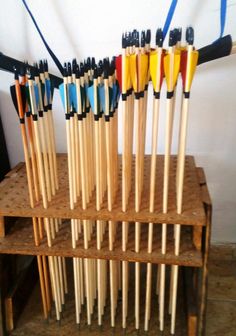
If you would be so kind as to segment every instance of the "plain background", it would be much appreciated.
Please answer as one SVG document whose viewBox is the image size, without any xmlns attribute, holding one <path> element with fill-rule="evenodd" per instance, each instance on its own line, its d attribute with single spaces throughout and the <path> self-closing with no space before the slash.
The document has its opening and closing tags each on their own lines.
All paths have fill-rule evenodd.
<svg viewBox="0 0 236 336">
<path fill-rule="evenodd" d="M 236 242 L 236 138 L 235 134 L 236 122 L 236 54 L 201 66 L 197 70 L 192 89 L 190 114 L 188 132 L 187 152 L 194 155 L 198 165 L 204 167 L 207 176 L 207 180 L 213 202 L 213 224 L 212 241 L 217 242 Z M 97 1 L 65 0 L 28 0 L 29 5 L 44 35 L 61 62 L 68 61 L 75 57 L 79 60 L 83 60 L 86 56 L 95 56 L 96 59 L 119 54 L 121 45 L 121 35 L 123 31 L 134 29 L 144 29 L 151 28 L 154 42 L 154 33 L 157 27 L 163 27 L 167 12 L 170 4 L 170 0 L 125 0 L 113 1 L 103 0 Z M 27 60 L 31 63 L 42 58 L 48 58 L 50 71 L 55 74 L 60 74 L 51 60 L 20 0 L 1 1 L 0 22 L 0 51 L 9 56 L 22 60 Z M 219 37 L 220 0 L 179 0 L 174 18 L 171 26 L 182 26 L 184 30 L 190 23 L 195 29 L 195 44 L 197 48 L 211 43 Z M 23 153 L 18 121 L 9 93 L 9 87 L 13 80 L 13 75 L 0 71 L 0 111 L 5 133 L 11 166 L 23 160 Z M 63 111 L 58 92 L 55 92 L 53 107 L 55 114 L 55 122 L 58 152 L 66 152 L 65 126 Z M 231 34 L 236 41 L 236 0 L 228 0 L 228 11 L 225 34 Z M 163 102 L 161 114 L 160 135 L 158 151 L 163 152 L 164 139 L 165 106 Z M 173 153 L 176 152 L 177 129 L 179 112 L 176 112 L 173 147 Z M 150 151 L 150 132 L 148 132 L 146 151 Z M 151 109 L 148 116 L 148 124 L 150 128 Z"/>
</svg>

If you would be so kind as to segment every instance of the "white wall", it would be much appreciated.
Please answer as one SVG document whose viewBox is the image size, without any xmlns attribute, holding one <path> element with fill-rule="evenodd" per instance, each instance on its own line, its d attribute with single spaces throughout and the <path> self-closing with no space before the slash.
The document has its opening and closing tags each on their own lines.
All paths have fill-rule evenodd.
<svg viewBox="0 0 236 336">
<path fill-rule="evenodd" d="M 234 151 L 236 139 L 235 135 L 236 115 L 236 55 L 200 66 L 197 71 L 192 90 L 187 152 L 195 155 L 197 164 L 205 169 L 214 207 L 213 227 L 212 240 L 220 242 L 236 242 L 236 156 Z M 153 33 L 158 26 L 163 27 L 170 0 L 130 0 L 109 1 L 105 0 L 96 1 L 62 0 L 27 0 L 49 44 L 62 62 L 70 60 L 76 56 L 79 60 L 91 55 L 97 58 L 119 54 L 121 35 L 122 31 L 133 29 L 144 29 L 151 28 Z M 2 1 L 2 8 L 0 14 L 0 51 L 12 57 L 32 62 L 41 58 L 48 58 L 51 73 L 58 74 L 58 70 L 52 62 L 20 0 Z M 220 0 L 208 0 L 204 1 L 192 0 L 179 0 L 172 26 L 180 26 L 184 28 L 191 23 L 195 29 L 195 44 L 197 48 L 213 42 L 219 36 L 219 14 Z M 6 137 L 10 160 L 12 167 L 23 158 L 23 154 L 17 118 L 9 94 L 9 87 L 14 76 L 0 71 L 0 110 Z M 58 151 L 63 152 L 66 148 L 63 112 L 59 98 L 56 92 L 54 103 Z M 228 14 L 225 33 L 230 33 L 236 40 L 236 1 L 228 0 Z M 164 110 L 161 119 L 161 129 L 160 134 L 164 135 Z M 163 151 L 163 141 L 160 140 L 159 152 Z M 147 150 L 151 139 L 148 138 Z M 176 140 L 173 147 L 176 148 Z"/>
</svg>

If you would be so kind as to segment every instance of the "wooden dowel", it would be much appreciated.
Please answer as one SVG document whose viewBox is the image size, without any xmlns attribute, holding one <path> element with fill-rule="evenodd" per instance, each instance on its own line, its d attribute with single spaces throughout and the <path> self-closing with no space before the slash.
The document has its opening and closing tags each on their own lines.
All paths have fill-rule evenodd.
<svg viewBox="0 0 236 336">
<path fill-rule="evenodd" d="M 48 312 L 47 301 L 45 287 L 43 271 L 42 264 L 41 256 L 37 256 L 38 269 L 39 273 L 40 287 L 41 291 L 41 295 L 43 304 L 44 318 L 47 319 L 48 319 Z"/>
<path fill-rule="evenodd" d="M 48 266 L 46 256 L 42 256 L 43 267 L 43 271 L 45 286 L 46 293 L 47 305 L 47 309 L 49 313 L 51 310 L 51 295 L 49 281 Z"/>
</svg>

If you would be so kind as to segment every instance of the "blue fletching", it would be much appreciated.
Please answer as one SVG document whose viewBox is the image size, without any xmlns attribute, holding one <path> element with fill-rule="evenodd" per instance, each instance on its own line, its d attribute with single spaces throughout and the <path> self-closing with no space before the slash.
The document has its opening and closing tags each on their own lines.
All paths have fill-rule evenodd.
<svg viewBox="0 0 236 336">
<path fill-rule="evenodd" d="M 70 83 L 72 84 L 69 84 L 69 94 L 70 108 L 71 106 L 73 110 L 74 108 L 77 112 L 77 102 L 76 87 L 74 83 Z"/>
<path fill-rule="evenodd" d="M 93 113 L 94 111 L 94 87 L 93 85 L 91 86 L 88 87 L 88 86 L 85 87 L 86 91 L 86 94 L 88 97 Z"/>
<path fill-rule="evenodd" d="M 36 106 L 38 109 L 39 105 L 39 92 L 37 84 L 34 84 L 34 88 L 35 98 Z"/>
<path fill-rule="evenodd" d="M 59 85 L 60 96 L 61 98 L 64 109 L 65 109 L 65 104 L 64 89 L 64 83 L 63 83 Z"/>
<path fill-rule="evenodd" d="M 102 85 L 99 85 L 98 89 L 100 101 L 102 110 L 105 111 L 105 91 L 103 83 Z"/>
<path fill-rule="evenodd" d="M 51 83 L 49 79 L 46 79 L 45 81 L 46 91 L 46 95 L 48 104 L 50 104 L 51 100 Z"/>
</svg>

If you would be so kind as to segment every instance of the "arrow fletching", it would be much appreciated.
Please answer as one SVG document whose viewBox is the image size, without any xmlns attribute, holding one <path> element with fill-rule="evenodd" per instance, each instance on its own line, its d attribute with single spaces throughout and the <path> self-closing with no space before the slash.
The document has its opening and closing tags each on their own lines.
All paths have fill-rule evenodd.
<svg viewBox="0 0 236 336">
<path fill-rule="evenodd" d="M 164 58 L 164 71 L 166 79 L 167 85 L 167 90 L 170 92 L 172 92 L 176 84 L 180 68 L 180 51 L 176 49 L 172 55 L 169 52 Z"/>
<path fill-rule="evenodd" d="M 158 93 L 161 89 L 162 84 L 164 76 L 164 63 L 163 65 L 164 59 L 164 50 L 161 54 L 161 58 L 159 61 L 159 57 L 160 57 L 157 51 L 155 50 L 156 51 L 151 51 L 149 61 L 150 62 L 149 67 L 150 74 L 153 85 L 154 90 Z"/>
<path fill-rule="evenodd" d="M 20 118 L 23 118 L 25 113 L 26 107 L 26 97 L 25 86 L 19 84 L 20 90 L 21 99 L 22 105 L 21 109 L 19 111 L 17 96 L 16 90 L 16 86 L 14 85 L 10 86 L 10 91 L 13 103 L 17 113 Z"/>
</svg>

